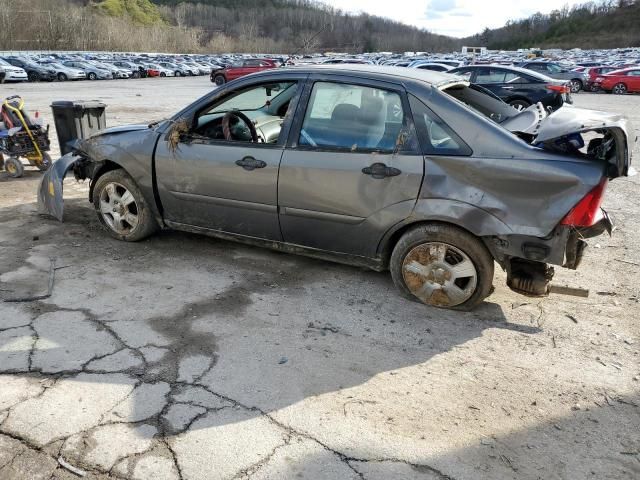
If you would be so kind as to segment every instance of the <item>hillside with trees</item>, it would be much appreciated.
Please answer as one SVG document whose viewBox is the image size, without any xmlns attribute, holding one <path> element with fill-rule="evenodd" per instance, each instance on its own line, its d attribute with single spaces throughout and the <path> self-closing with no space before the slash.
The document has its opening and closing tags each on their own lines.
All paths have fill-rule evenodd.
<svg viewBox="0 0 640 480">
<path fill-rule="evenodd" d="M 487 46 L 491 49 L 502 49 L 509 50 L 532 47 L 549 48 L 605 48 L 640 47 L 640 3 L 633 0 L 606 0 L 595 2 L 591 2 L 571 7 L 565 6 L 548 14 L 538 13 L 526 19 L 508 22 L 504 27 L 491 30 L 487 29 L 480 34 L 463 40 L 467 44 Z"/>
<path fill-rule="evenodd" d="M 211 0 L 207 1 L 149 0 L 30 0 L 24 9 L 15 9 L 15 0 L 0 0 L 0 50 L 29 49 L 185 52 L 256 52 L 279 53 L 331 51 L 359 52 L 368 51 L 450 51 L 458 46 L 459 40 L 436 34 L 384 18 L 362 14 L 349 14 L 312 0 Z"/>
<path fill-rule="evenodd" d="M 457 50 L 463 45 L 487 46 L 492 49 L 513 49 L 529 47 L 592 48 L 607 48 L 640 46 L 640 3 L 633 0 L 598 0 L 569 8 L 565 6 L 548 14 L 538 13 L 526 19 L 510 21 L 503 27 L 491 30 L 463 39 L 451 38 L 384 18 L 363 14 L 350 14 L 313 0 L 26 0 L 0 0 L 0 50 L 78 50 L 172 52 L 192 53 L 241 52 L 285 53 L 404 51 L 450 52 Z"/>
</svg>

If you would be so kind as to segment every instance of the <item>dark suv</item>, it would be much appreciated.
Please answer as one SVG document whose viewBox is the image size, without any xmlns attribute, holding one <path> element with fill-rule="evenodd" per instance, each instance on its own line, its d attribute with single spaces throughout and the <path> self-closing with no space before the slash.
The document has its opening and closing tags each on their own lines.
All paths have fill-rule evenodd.
<svg viewBox="0 0 640 480">
<path fill-rule="evenodd" d="M 4 60 L 14 66 L 22 68 L 26 71 L 29 82 L 42 81 L 54 81 L 57 77 L 57 73 L 55 69 L 49 66 L 38 64 L 26 58 L 14 57 L 3 57 Z"/>
</svg>

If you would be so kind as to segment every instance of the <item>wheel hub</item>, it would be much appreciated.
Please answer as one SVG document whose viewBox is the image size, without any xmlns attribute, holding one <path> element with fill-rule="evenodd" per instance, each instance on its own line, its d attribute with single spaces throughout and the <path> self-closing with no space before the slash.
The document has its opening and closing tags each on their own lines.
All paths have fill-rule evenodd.
<svg viewBox="0 0 640 480">
<path fill-rule="evenodd" d="M 402 270 L 404 281 L 411 293 L 425 303 L 430 305 L 444 307 L 451 307 L 462 304 L 472 296 L 476 289 L 478 276 L 475 266 L 468 256 L 461 250 L 451 245 L 439 242 L 429 242 L 414 247 L 406 256 L 403 262 Z"/>
<path fill-rule="evenodd" d="M 113 230 L 119 234 L 124 235 L 129 233 L 136 228 L 139 222 L 138 211 L 138 207 L 134 197 L 128 189 L 121 184 L 115 183 L 106 184 L 100 194 L 100 214 L 107 225 Z"/>
</svg>

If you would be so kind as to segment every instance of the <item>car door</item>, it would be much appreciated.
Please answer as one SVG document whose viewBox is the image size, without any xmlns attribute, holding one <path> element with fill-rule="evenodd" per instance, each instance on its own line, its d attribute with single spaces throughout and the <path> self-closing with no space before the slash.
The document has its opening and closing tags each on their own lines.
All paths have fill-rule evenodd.
<svg viewBox="0 0 640 480">
<path fill-rule="evenodd" d="M 424 172 L 423 160 L 420 155 L 404 89 L 399 84 L 359 80 L 346 76 L 319 74 L 310 77 L 297 110 L 294 124 L 281 162 L 278 189 L 281 234 L 286 242 L 312 248 L 373 258 L 382 235 L 392 226 L 409 216 L 415 204 Z"/>
<path fill-rule="evenodd" d="M 295 107 L 305 75 L 292 74 L 286 78 L 275 81 L 255 80 L 230 88 L 219 88 L 212 99 L 195 105 L 181 117 L 158 143 L 155 155 L 158 188 L 164 217 L 169 224 L 174 223 L 270 240 L 281 240 L 277 211 L 277 192 L 278 170 L 291 118 L 286 112 Z M 273 143 L 256 143 L 244 140 L 220 138 L 221 118 L 224 114 L 241 111 L 255 124 L 267 120 L 271 129 L 280 128 Z M 230 124 L 229 131 L 243 132 L 248 130 L 238 121 Z M 172 138 L 178 140 L 172 148 Z"/>
<path fill-rule="evenodd" d="M 627 73 L 628 78 L 628 91 L 636 92 L 640 92 L 640 69 L 636 70 L 632 70 Z"/>
</svg>

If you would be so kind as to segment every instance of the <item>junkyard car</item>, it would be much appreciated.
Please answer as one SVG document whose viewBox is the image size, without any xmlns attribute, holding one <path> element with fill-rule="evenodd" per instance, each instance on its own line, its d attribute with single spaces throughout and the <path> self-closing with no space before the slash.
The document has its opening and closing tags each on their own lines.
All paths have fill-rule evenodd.
<svg viewBox="0 0 640 480">
<path fill-rule="evenodd" d="M 277 64 L 273 60 L 265 59 L 245 59 L 235 63 L 232 65 L 223 69 L 211 70 L 210 76 L 210 80 L 217 85 L 222 85 L 227 82 L 240 78 L 240 77 L 270 69 L 276 68 Z"/>
<path fill-rule="evenodd" d="M 547 295 L 555 264 L 574 269 L 579 265 L 588 238 L 611 230 L 611 222 L 600 206 L 608 180 L 628 174 L 631 148 L 629 123 L 620 116 L 566 106 L 551 114 L 539 104 L 519 111 L 479 87 L 451 74 L 403 68 L 347 65 L 275 69 L 240 79 L 213 91 L 163 122 L 106 129 L 77 144 L 75 152 L 60 158 L 44 176 L 39 193 L 40 209 L 63 219 L 62 178 L 71 168 L 78 179 L 91 178 L 89 197 L 103 226 L 116 238 L 128 241 L 142 240 L 161 227 L 197 232 L 382 270 L 388 269 L 401 293 L 430 305 L 470 310 L 491 293 L 495 260 L 507 273 L 507 283 L 514 291 L 533 296 Z"/>
<path fill-rule="evenodd" d="M 640 92 L 640 67 L 636 66 L 634 67 L 611 71 L 607 73 L 598 76 L 594 83 L 597 87 L 609 93 L 622 94 Z"/>
<path fill-rule="evenodd" d="M 573 71 L 559 64 L 554 62 L 540 61 L 536 60 L 531 62 L 523 62 L 517 66 L 537 72 L 552 78 L 569 81 L 572 93 L 576 93 L 583 89 L 587 81 L 588 78 L 585 73 Z"/>
<path fill-rule="evenodd" d="M 19 82 L 28 80 L 28 76 L 25 70 L 19 67 L 15 67 L 1 58 L 0 59 L 0 71 L 2 72 L 4 81 L 14 81 Z"/>
<path fill-rule="evenodd" d="M 518 109 L 527 108 L 539 102 L 547 109 L 557 110 L 566 103 L 572 103 L 568 82 L 553 79 L 533 71 L 520 68 L 497 65 L 475 65 L 452 69 L 450 73 L 462 76 L 470 81 L 487 89 L 507 103 Z"/>
</svg>

